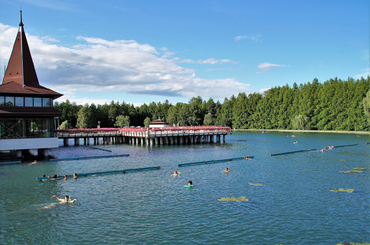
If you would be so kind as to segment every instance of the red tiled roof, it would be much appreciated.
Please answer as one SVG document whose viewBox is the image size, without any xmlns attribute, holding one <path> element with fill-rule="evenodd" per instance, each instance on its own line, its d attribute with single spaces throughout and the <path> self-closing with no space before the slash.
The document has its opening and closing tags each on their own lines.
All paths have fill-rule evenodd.
<svg viewBox="0 0 370 245">
<path fill-rule="evenodd" d="M 63 95 L 50 89 L 44 87 L 40 85 L 37 76 L 30 51 L 26 37 L 23 27 L 23 23 L 21 21 L 19 29 L 8 64 L 2 83 L 0 86 L 0 93 L 13 94 L 36 95 L 44 95 L 49 97 L 52 96 L 55 100 Z"/>
</svg>

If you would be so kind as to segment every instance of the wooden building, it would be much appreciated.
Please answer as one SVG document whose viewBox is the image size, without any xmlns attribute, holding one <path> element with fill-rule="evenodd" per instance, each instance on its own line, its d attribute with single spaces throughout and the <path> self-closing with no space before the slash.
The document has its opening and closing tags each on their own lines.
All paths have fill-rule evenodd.
<svg viewBox="0 0 370 245">
<path fill-rule="evenodd" d="M 53 107 L 53 101 L 63 95 L 40 85 L 36 72 L 22 22 L 22 10 L 21 12 L 19 28 L 13 48 L 4 77 L 0 86 L 0 153 L 8 153 L 13 150 L 17 157 L 21 157 L 23 152 L 32 149 L 37 149 L 39 155 L 48 156 L 48 149 L 58 147 L 58 138 L 54 136 L 53 132 L 55 119 L 61 116 L 61 112 Z"/>
</svg>

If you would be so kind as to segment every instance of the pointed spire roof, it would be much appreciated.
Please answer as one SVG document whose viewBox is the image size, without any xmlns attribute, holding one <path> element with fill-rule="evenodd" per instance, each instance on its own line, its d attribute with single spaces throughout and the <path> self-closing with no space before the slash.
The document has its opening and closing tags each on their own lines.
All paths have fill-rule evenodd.
<svg viewBox="0 0 370 245">
<path fill-rule="evenodd" d="M 26 36 L 24 30 L 24 26 L 22 20 L 22 11 L 20 11 L 20 20 L 19 27 L 15 42 L 13 48 L 3 80 L 0 86 L 0 93 L 20 93 L 25 94 L 44 95 L 48 95 L 57 98 L 63 95 L 44 87 L 40 85 L 38 79 L 28 44 Z"/>
</svg>

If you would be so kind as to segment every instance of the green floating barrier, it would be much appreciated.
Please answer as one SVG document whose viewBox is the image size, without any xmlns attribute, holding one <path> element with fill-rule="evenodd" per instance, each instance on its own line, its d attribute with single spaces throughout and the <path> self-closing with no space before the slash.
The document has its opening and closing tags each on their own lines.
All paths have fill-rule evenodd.
<svg viewBox="0 0 370 245">
<path fill-rule="evenodd" d="M 220 162 L 224 162 L 236 160 L 241 160 L 246 158 L 244 157 L 239 157 L 237 158 L 224 159 L 214 160 L 204 161 L 198 162 L 186 163 L 182 164 L 178 164 L 178 167 L 188 166 L 193 165 L 206 164 L 210 164 Z M 248 156 L 249 160 L 250 159 L 254 158 L 254 156 Z"/>
<path fill-rule="evenodd" d="M 334 148 L 347 147 L 353 146 L 357 146 L 359 144 L 352 144 L 348 145 L 344 145 L 334 146 Z"/>
<path fill-rule="evenodd" d="M 19 164 L 22 162 L 20 161 L 16 161 L 12 162 L 0 162 L 0 165 L 8 165 L 15 164 Z"/>
<path fill-rule="evenodd" d="M 96 147 L 90 146 L 84 146 L 90 148 L 104 151 L 109 152 L 113 152 L 110 150 L 104 149 Z"/>
<path fill-rule="evenodd" d="M 50 161 L 61 161 L 78 160 L 92 159 L 101 158 L 105 158 L 122 157 L 127 157 L 130 155 L 128 154 L 122 154 L 120 155 L 114 155 L 98 156 L 81 157 L 70 158 L 56 159 L 50 159 Z"/>
<path fill-rule="evenodd" d="M 84 177 L 88 176 L 99 175 L 109 174 L 120 173 L 124 173 L 140 171 L 156 170 L 160 169 L 160 166 L 155 166 L 157 167 L 153 167 L 139 168 L 133 169 L 117 170 L 100 172 L 84 173 L 77 173 L 78 178 L 79 177 L 84 176 Z M 48 177 L 41 177 L 37 178 L 38 181 L 47 180 L 48 178 Z M 56 179 L 62 179 L 63 177 L 63 175 L 59 176 L 58 175 Z M 67 175 L 68 179 L 69 178 L 73 177 L 73 175 Z M 50 176 L 49 178 L 50 179 Z"/>
<path fill-rule="evenodd" d="M 190 163 L 178 164 L 178 167 L 186 166 L 191 165 L 205 164 L 208 162 L 204 161 L 200 161 L 202 162 L 194 162 Z"/>
<path fill-rule="evenodd" d="M 309 150 L 300 150 L 288 152 L 278 153 L 271 154 L 271 156 L 283 155 L 290 154 L 298 153 L 303 152 L 313 151 L 317 149 L 311 149 Z"/>
</svg>

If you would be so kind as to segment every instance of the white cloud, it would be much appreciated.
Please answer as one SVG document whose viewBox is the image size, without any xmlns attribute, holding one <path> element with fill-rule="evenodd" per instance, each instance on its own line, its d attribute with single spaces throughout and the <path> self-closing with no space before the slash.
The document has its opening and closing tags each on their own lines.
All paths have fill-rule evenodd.
<svg viewBox="0 0 370 245">
<path fill-rule="evenodd" d="M 51 37 L 45 36 L 46 37 L 41 37 L 42 40 L 48 42 L 60 42 L 60 41 L 56 39 Z"/>
<path fill-rule="evenodd" d="M 202 64 L 222 64 L 226 63 L 237 64 L 237 62 L 234 62 L 228 59 L 222 59 L 218 60 L 213 58 L 210 58 L 206 60 L 198 60 L 197 63 Z"/>
<path fill-rule="evenodd" d="M 271 68 L 272 67 L 289 67 L 286 65 L 274 64 L 265 62 L 260 64 L 256 67 L 259 69 L 261 69 L 265 71 Z"/>
<path fill-rule="evenodd" d="M 271 87 L 267 88 L 262 88 L 258 91 L 263 94 L 264 92 L 269 90 L 270 89 L 272 88 Z"/>
<path fill-rule="evenodd" d="M 361 79 L 362 76 L 365 80 L 367 77 L 368 76 L 370 76 L 370 68 L 366 68 L 368 69 L 365 69 L 365 72 L 354 76 L 354 79 Z"/>
<path fill-rule="evenodd" d="M 259 41 L 260 39 L 260 35 L 255 36 L 239 35 L 240 36 L 236 36 L 234 39 L 237 41 L 248 40 L 253 43 Z"/>
<path fill-rule="evenodd" d="M 61 99 L 64 100 L 68 98 L 77 102 L 78 93 L 82 91 L 95 91 L 107 92 L 108 96 L 111 91 L 120 92 L 124 94 L 147 95 L 152 95 L 168 97 L 191 97 L 195 96 L 210 97 L 217 99 L 228 97 L 241 91 L 248 92 L 250 85 L 239 82 L 235 78 L 223 79 L 206 79 L 198 78 L 192 69 L 185 68 L 176 64 L 182 62 L 195 63 L 190 59 L 176 61 L 171 57 L 173 53 L 162 47 L 159 52 L 152 46 L 148 44 L 140 44 L 133 40 L 119 40 L 111 41 L 93 37 L 85 37 L 81 36 L 77 37 L 78 44 L 72 47 L 65 46 L 61 43 L 48 43 L 45 38 L 26 34 L 40 83 L 45 86 L 65 94 Z M 0 23 L 0 62 L 1 67 L 7 64 L 13 45 L 17 31 L 16 27 L 7 26 Z M 211 58 L 198 62 L 206 64 L 217 64 L 234 63 L 228 59 L 222 59 L 218 60 Z M 89 100 L 100 101 L 91 98 L 79 99 L 79 103 L 89 103 Z M 52 36 L 48 39 L 53 41 Z"/>
<path fill-rule="evenodd" d="M 190 59 L 184 59 L 182 60 L 181 60 L 177 63 L 194 63 L 196 62 Z"/>
<path fill-rule="evenodd" d="M 172 52 L 164 52 L 164 54 L 160 57 L 163 58 L 169 58 L 171 57 L 176 53 Z"/>
</svg>

